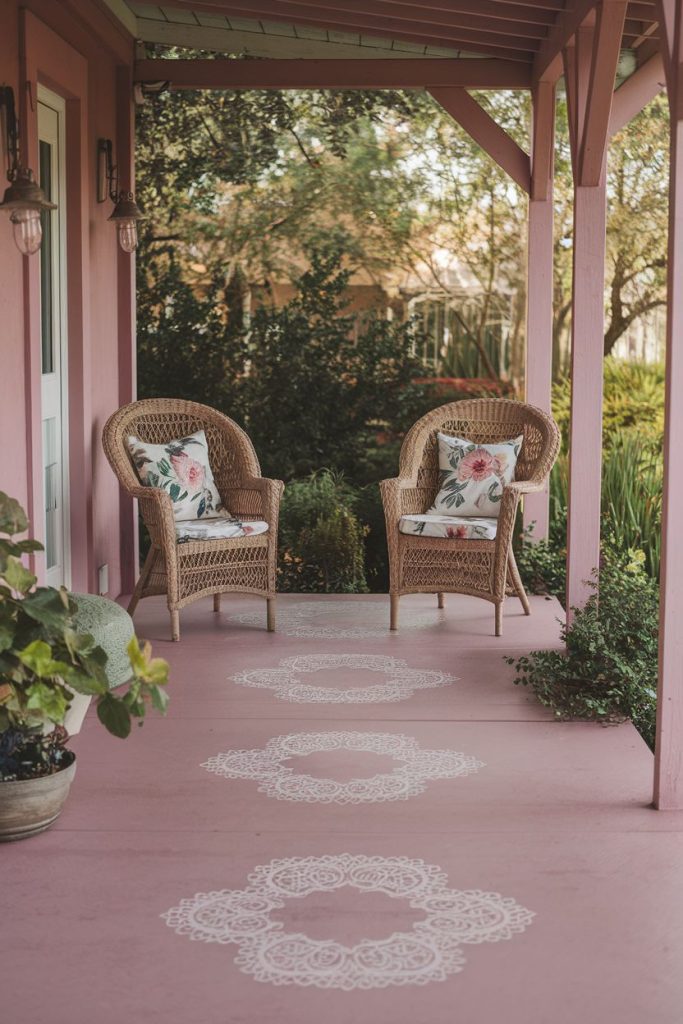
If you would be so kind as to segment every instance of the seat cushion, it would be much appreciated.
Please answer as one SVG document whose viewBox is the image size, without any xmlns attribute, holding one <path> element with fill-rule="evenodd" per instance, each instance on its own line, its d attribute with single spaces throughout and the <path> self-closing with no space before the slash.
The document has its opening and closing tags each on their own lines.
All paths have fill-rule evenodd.
<svg viewBox="0 0 683 1024">
<path fill-rule="evenodd" d="M 191 435 L 162 444 L 153 444 L 142 441 L 134 436 L 128 436 L 128 445 L 139 479 L 143 485 L 164 489 L 169 495 L 173 504 L 173 512 L 176 522 L 214 518 L 223 514 L 223 506 L 210 468 L 208 446 L 204 431 L 200 430 Z"/>
<path fill-rule="evenodd" d="M 468 440 L 437 433 L 440 489 L 428 514 L 482 517 L 497 517 L 504 489 L 514 478 L 516 464 L 523 440 L 522 435 L 510 440 L 494 444 L 478 444 Z"/>
<path fill-rule="evenodd" d="M 429 513 L 402 516 L 399 523 L 399 529 L 402 533 L 420 536 L 462 540 L 495 540 L 497 529 L 497 519 L 493 517 L 468 517 L 449 515 L 437 515 Z"/>
<path fill-rule="evenodd" d="M 231 539 L 261 534 L 268 531 L 268 524 L 263 521 L 243 521 L 235 518 L 224 512 L 219 516 L 214 518 L 176 522 L 176 535 L 178 542 L 223 539 Z"/>
</svg>

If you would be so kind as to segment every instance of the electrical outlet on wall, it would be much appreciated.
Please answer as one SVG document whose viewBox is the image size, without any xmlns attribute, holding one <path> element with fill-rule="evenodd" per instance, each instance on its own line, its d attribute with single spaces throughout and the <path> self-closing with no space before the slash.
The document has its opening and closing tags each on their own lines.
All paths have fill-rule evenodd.
<svg viewBox="0 0 683 1024">
<path fill-rule="evenodd" d="M 104 564 L 98 568 L 98 593 L 100 596 L 104 596 L 109 592 L 108 569 L 108 564 Z"/>
</svg>

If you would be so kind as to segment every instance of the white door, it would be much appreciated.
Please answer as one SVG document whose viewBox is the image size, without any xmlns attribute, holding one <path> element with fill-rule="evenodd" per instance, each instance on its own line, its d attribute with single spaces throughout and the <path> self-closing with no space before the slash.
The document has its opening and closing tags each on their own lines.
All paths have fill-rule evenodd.
<svg viewBox="0 0 683 1024">
<path fill-rule="evenodd" d="M 39 86 L 38 119 L 40 185 L 49 199 L 57 204 L 57 210 L 43 212 L 43 239 L 40 253 L 42 453 L 44 505 L 44 536 L 46 564 L 46 583 L 51 586 L 70 585 L 70 572 L 68 460 L 68 427 L 66 267 L 65 110 L 63 99 Z"/>
</svg>

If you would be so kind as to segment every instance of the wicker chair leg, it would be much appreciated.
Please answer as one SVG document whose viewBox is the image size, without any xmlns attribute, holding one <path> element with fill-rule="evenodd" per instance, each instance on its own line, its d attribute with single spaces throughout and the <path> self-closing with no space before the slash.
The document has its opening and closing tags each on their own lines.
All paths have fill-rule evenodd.
<svg viewBox="0 0 683 1024">
<path fill-rule="evenodd" d="M 503 603 L 501 602 L 495 604 L 495 633 L 496 637 L 500 637 L 502 634 L 502 621 Z"/>
<path fill-rule="evenodd" d="M 170 612 L 172 640 L 179 643 L 180 637 L 179 610 L 171 610 Z"/>
<path fill-rule="evenodd" d="M 267 632 L 274 632 L 276 627 L 275 608 L 275 598 L 267 598 Z"/>
<path fill-rule="evenodd" d="M 390 594 L 390 630 L 396 631 L 398 628 L 399 594 Z"/>
<path fill-rule="evenodd" d="M 445 606 L 444 592 L 443 594 L 443 592 L 439 592 L 437 595 L 438 604 L 438 608 L 442 610 Z"/>
<path fill-rule="evenodd" d="M 132 596 L 127 609 L 128 613 L 132 616 L 143 594 L 147 580 L 151 572 L 152 566 L 156 556 L 156 551 L 154 547 L 150 547 L 141 571 Z"/>
<path fill-rule="evenodd" d="M 522 582 L 514 555 L 510 550 L 509 557 L 508 566 L 511 578 L 516 592 L 523 607 L 525 615 L 529 616 L 531 612 L 529 600 Z"/>
<path fill-rule="evenodd" d="M 213 609 L 215 613 L 220 612 L 221 606 L 221 594 L 213 594 Z"/>
</svg>

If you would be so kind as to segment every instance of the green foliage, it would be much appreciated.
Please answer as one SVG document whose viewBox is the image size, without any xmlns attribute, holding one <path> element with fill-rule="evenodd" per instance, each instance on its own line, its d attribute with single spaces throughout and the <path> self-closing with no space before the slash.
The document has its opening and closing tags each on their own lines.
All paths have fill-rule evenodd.
<svg viewBox="0 0 683 1024">
<path fill-rule="evenodd" d="M 605 723 L 618 722 L 630 717 L 651 747 L 654 739 L 658 657 L 658 589 L 656 583 L 642 570 L 642 558 L 637 553 L 629 555 L 609 553 L 600 570 L 599 600 L 596 581 L 592 581 L 593 592 L 583 608 L 574 609 L 571 625 L 561 630 L 567 651 L 555 650 L 537 651 L 519 659 L 505 659 L 516 667 L 516 683 L 530 687 L 542 704 L 552 709 L 558 718 L 585 718 Z"/>
<path fill-rule="evenodd" d="M 661 535 L 661 511 L 663 480 L 662 440 L 664 411 L 664 370 L 662 366 L 620 362 L 608 357 L 604 363 L 604 389 L 602 485 L 602 525 L 603 549 L 626 555 L 630 551 L 642 551 L 646 572 L 655 579 L 659 577 Z M 542 543 L 518 545 L 517 560 L 523 580 L 532 592 L 551 593 L 563 601 L 565 588 L 566 522 L 568 495 L 568 459 L 567 455 L 571 392 L 569 380 L 563 379 L 553 387 L 553 413 L 563 433 L 563 450 L 552 471 L 550 483 L 552 519 L 549 540 Z"/>
<path fill-rule="evenodd" d="M 242 422 L 256 445 L 264 474 L 288 480 L 309 474 L 323 464 L 356 478 L 378 430 L 402 431 L 410 425 L 417 401 L 424 400 L 424 392 L 411 390 L 410 383 L 423 369 L 412 354 L 413 334 L 410 324 L 396 324 L 369 314 L 354 334 L 354 319 L 344 313 L 348 272 L 339 269 L 339 252 L 312 253 L 312 268 L 301 276 L 296 297 L 278 310 L 264 305 L 255 311 L 248 330 L 230 324 L 222 315 L 215 291 L 199 297 L 183 280 L 177 265 L 155 263 L 156 284 L 140 311 L 139 346 L 140 394 L 145 397 L 177 395 L 213 406 Z"/>
<path fill-rule="evenodd" d="M 517 535 L 515 545 L 515 556 L 520 573 L 526 589 L 533 594 L 552 595 L 564 604 L 566 587 L 566 537 L 567 515 L 565 506 L 558 506 L 552 516 L 548 539 L 533 541 L 534 523 L 522 534 Z"/>
<path fill-rule="evenodd" d="M 340 477 L 328 471 L 321 471 L 305 479 L 292 481 L 286 489 L 282 504 L 279 537 L 279 571 L 278 588 L 284 591 L 323 593 L 355 593 L 367 591 L 364 569 L 363 540 L 365 532 L 354 512 L 355 496 L 353 489 Z"/>
<path fill-rule="evenodd" d="M 323 465 L 353 477 L 377 431 L 388 426 L 395 429 L 404 405 L 404 390 L 421 369 L 411 353 L 412 339 L 410 325 L 396 324 L 371 316 L 366 319 L 354 339 L 352 318 L 343 313 L 348 274 L 338 269 L 339 253 L 314 256 L 312 269 L 301 276 L 298 296 L 279 310 L 259 309 L 253 317 L 250 330 L 251 365 L 243 380 L 246 428 L 254 442 L 266 475 L 282 476 L 285 480 L 308 474 Z"/>
<path fill-rule="evenodd" d="M 606 450 L 610 448 L 615 437 L 632 428 L 637 431 L 642 443 L 661 448 L 664 419 L 664 393 L 665 371 L 663 365 L 655 365 L 620 361 L 608 356 L 603 363 L 603 444 Z M 552 404 L 553 414 L 562 431 L 563 439 L 563 449 L 567 451 L 571 403 L 571 381 L 566 377 L 556 382 L 553 388 Z"/>
<path fill-rule="evenodd" d="M 168 664 L 161 659 L 151 658 L 149 645 L 142 650 L 134 637 L 128 648 L 133 678 L 124 694 L 110 694 L 106 670 L 106 655 L 90 635 L 76 633 L 73 620 L 77 608 L 65 589 L 36 587 L 36 577 L 23 566 L 21 556 L 27 552 L 42 550 L 42 546 L 34 540 L 17 541 L 13 537 L 29 527 L 25 516 L 17 502 L 0 491 L 0 592 L 0 778 L 18 778 L 57 770 L 63 765 L 58 754 L 63 730 L 59 731 L 75 693 L 98 697 L 98 717 L 109 731 L 121 738 L 129 734 L 132 716 L 143 719 L 148 701 L 161 711 L 165 711 Z M 46 742 L 39 738 L 42 732 L 57 727 L 57 738 Z"/>
</svg>

